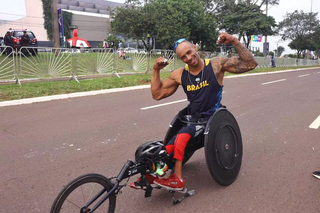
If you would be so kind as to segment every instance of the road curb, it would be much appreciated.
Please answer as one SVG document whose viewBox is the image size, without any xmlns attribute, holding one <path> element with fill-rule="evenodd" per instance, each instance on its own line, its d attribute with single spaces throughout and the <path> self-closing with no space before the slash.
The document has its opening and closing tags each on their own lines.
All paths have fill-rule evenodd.
<svg viewBox="0 0 320 213">
<path fill-rule="evenodd" d="M 119 92 L 129 91 L 142 89 L 146 89 L 150 88 L 150 85 L 143 85 L 139 86 L 134 86 L 132 87 L 118 88 L 101 90 L 85 92 L 81 92 L 66 94 L 57 95 L 40 97 L 31 98 L 16 100 L 0 102 L 0 107 L 27 104 L 50 101 L 55 100 L 61 100 L 65 99 L 81 97 L 97 95 L 104 94 Z"/>
</svg>

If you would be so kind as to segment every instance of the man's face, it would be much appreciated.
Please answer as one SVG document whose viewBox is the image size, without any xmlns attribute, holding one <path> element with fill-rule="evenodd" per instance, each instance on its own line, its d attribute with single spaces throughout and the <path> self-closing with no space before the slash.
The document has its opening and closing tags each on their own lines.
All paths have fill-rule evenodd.
<svg viewBox="0 0 320 213">
<path fill-rule="evenodd" d="M 199 54 L 198 56 L 196 49 L 197 51 L 196 45 L 194 45 L 187 41 L 184 41 L 177 46 L 176 51 L 177 54 L 180 60 L 192 67 L 197 66 L 199 62 Z"/>
</svg>

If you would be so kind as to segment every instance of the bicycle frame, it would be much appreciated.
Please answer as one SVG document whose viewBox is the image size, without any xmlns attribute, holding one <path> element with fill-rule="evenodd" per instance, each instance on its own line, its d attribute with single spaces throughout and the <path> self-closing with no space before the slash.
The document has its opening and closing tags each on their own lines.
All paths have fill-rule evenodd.
<svg viewBox="0 0 320 213">
<path fill-rule="evenodd" d="M 143 175 L 146 174 L 146 168 L 145 164 L 138 163 L 138 164 L 130 160 L 127 160 L 127 161 L 115 179 L 116 179 L 115 183 L 111 190 L 97 202 L 89 212 L 89 213 L 93 213 L 102 203 L 108 199 L 110 195 L 114 193 L 118 194 L 121 188 L 125 186 L 126 185 L 120 186 L 119 184 L 122 180 L 140 173 Z M 103 189 L 89 201 L 86 204 L 84 208 L 91 205 L 94 202 L 104 193 L 106 192 L 106 189 Z M 118 191 L 115 190 L 119 189 L 118 190 Z"/>
</svg>

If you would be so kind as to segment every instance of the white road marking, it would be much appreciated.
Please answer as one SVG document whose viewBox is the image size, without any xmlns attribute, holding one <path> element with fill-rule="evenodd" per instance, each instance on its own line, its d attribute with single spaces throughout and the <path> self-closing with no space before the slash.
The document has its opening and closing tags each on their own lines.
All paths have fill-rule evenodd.
<svg viewBox="0 0 320 213">
<path fill-rule="evenodd" d="M 181 100 L 175 101 L 161 104 L 147 107 L 141 108 L 141 110 L 145 110 L 149 109 L 163 106 L 168 105 L 169 105 L 181 102 L 187 101 L 187 99 L 183 99 Z"/>
<path fill-rule="evenodd" d="M 274 83 L 281 82 L 286 80 L 288 79 L 282 79 L 273 81 L 269 82 L 263 83 L 260 85 L 265 85 Z"/>
<path fill-rule="evenodd" d="M 129 91 L 141 89 L 146 89 L 150 88 L 150 85 L 140 85 L 142 86 L 137 86 L 121 88 L 110 89 L 91 91 L 66 94 L 47 96 L 41 97 L 29 98 L 17 100 L 8 101 L 0 102 L 0 107 L 18 105 L 26 104 L 30 104 L 39 102 L 43 102 L 55 100 L 60 100 L 72 98 L 89 96 L 96 95 L 112 93 L 117 92 Z"/>
<path fill-rule="evenodd" d="M 162 104 L 152 106 L 141 108 L 141 110 L 144 110 L 154 108 L 168 105 L 182 102 L 187 101 L 187 99 L 183 99 L 181 100 L 175 101 Z M 225 93 L 223 90 L 223 95 Z"/>
<path fill-rule="evenodd" d="M 314 129 L 318 129 L 320 125 L 320 114 L 309 127 L 310 128 Z"/>
<path fill-rule="evenodd" d="M 306 75 L 301 75 L 297 77 L 303 77 L 311 75 L 309 74 L 304 74 Z"/>
</svg>

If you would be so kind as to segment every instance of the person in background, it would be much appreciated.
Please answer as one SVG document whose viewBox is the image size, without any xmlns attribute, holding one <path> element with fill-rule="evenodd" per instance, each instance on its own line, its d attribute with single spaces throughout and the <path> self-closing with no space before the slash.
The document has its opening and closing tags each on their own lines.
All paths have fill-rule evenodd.
<svg viewBox="0 0 320 213">
<path fill-rule="evenodd" d="M 4 44 L 7 46 L 11 46 L 8 48 L 6 48 L 6 51 L 8 56 L 13 56 L 11 55 L 12 49 L 10 47 L 14 48 L 14 40 L 12 36 L 10 31 L 8 31 L 5 36 L 4 39 Z"/>
<path fill-rule="evenodd" d="M 110 48 L 111 48 L 114 53 L 115 51 L 115 47 L 113 39 L 111 39 Z"/>
<path fill-rule="evenodd" d="M 121 40 L 119 40 L 119 57 L 121 58 L 123 54 L 124 50 L 123 52 L 123 44 Z"/>
<path fill-rule="evenodd" d="M 273 55 L 271 55 L 271 59 L 272 67 L 276 67 Z"/>
<path fill-rule="evenodd" d="M 29 46 L 30 42 L 30 38 L 26 31 L 23 31 L 23 36 L 21 38 L 21 42 L 22 46 Z M 30 54 L 29 50 L 30 51 L 28 48 L 22 48 L 21 51 L 25 56 L 29 56 Z"/>
<path fill-rule="evenodd" d="M 5 36 L 4 39 L 4 44 L 7 46 L 11 46 L 12 48 L 14 44 L 14 40 L 12 36 L 10 31 L 8 31 Z"/>
<path fill-rule="evenodd" d="M 30 42 L 30 38 L 26 31 L 23 31 L 23 36 L 21 37 L 21 41 L 23 46 L 29 46 Z"/>
<path fill-rule="evenodd" d="M 104 49 L 108 48 L 108 43 L 105 38 L 103 42 L 103 47 Z"/>
</svg>

